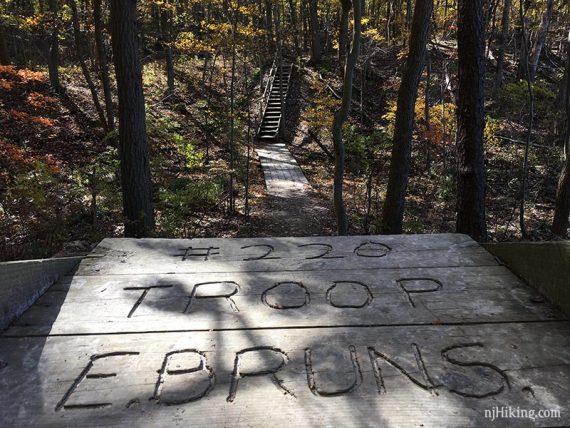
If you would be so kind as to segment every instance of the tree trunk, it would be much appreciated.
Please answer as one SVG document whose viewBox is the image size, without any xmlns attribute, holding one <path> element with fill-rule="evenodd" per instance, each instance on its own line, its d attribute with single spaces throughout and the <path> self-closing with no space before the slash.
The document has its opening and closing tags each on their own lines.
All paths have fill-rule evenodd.
<svg viewBox="0 0 570 428">
<path fill-rule="evenodd" d="M 310 0 L 309 9 L 309 13 L 311 32 L 312 39 L 311 52 L 311 61 L 314 65 L 321 61 L 322 53 L 321 40 L 319 24 L 318 15 L 318 0 Z"/>
<path fill-rule="evenodd" d="M 409 29 L 412 22 L 412 20 L 413 14 L 412 16 L 413 7 L 412 0 L 407 0 L 406 3 L 406 28 Z"/>
<path fill-rule="evenodd" d="M 234 168 L 236 160 L 235 139 L 235 135 L 236 131 L 235 126 L 235 87 L 236 71 L 237 49 L 237 39 L 238 21 L 237 10 L 240 6 L 239 0 L 237 0 L 236 9 L 231 11 L 232 27 L 232 32 L 231 47 L 232 51 L 231 58 L 231 69 L 230 92 L 229 97 L 230 103 L 229 140 L 229 144 L 228 148 L 230 156 L 230 169 L 229 192 L 229 210 L 230 214 L 235 213 L 234 176 Z"/>
<path fill-rule="evenodd" d="M 126 217 L 125 226 L 125 237 L 141 237 L 148 236 L 154 228 L 154 216 L 148 142 L 146 130 L 146 120 L 141 68 L 137 43 L 136 23 L 137 15 L 137 0 L 111 0 L 111 25 L 112 43 L 119 104 L 119 149 L 121 164 L 121 179 L 124 213 Z"/>
<path fill-rule="evenodd" d="M 52 20 L 52 32 L 50 38 L 50 44 L 48 62 L 48 69 L 51 87 L 57 92 L 62 93 L 62 87 L 60 83 L 59 74 L 59 27 L 60 23 L 58 15 L 58 0 L 49 0 L 49 7 Z"/>
<path fill-rule="evenodd" d="M 529 154 L 532 136 L 534 117 L 534 91 L 530 72 L 529 53 L 527 49 L 529 45 L 526 35 L 526 21 L 523 4 L 523 0 L 519 1 L 519 14 L 523 29 L 522 33 L 523 37 L 522 44 L 523 48 L 521 54 L 525 57 L 525 61 L 521 63 L 524 67 L 524 78 L 526 82 L 529 103 L 528 104 L 529 113 L 526 137 L 523 163 L 522 170 L 519 210 L 519 223 L 523 240 L 527 238 L 527 234 L 525 222 L 525 208 L 528 185 L 528 176 Z"/>
<path fill-rule="evenodd" d="M 503 80 L 504 69 L 505 53 L 507 44 L 509 29 L 510 12 L 512 4 L 512 0 L 504 0 L 502 19 L 501 26 L 502 26 L 501 31 L 499 38 L 499 48 L 497 56 L 497 71 L 495 79 L 494 88 L 495 94 L 501 89 Z"/>
<path fill-rule="evenodd" d="M 348 55 L 344 74 L 342 104 L 340 109 L 334 116 L 332 131 L 333 138 L 335 159 L 334 182 L 334 208 L 337 220 L 337 230 L 339 235 L 346 235 L 348 232 L 348 222 L 346 210 L 343 197 L 343 187 L 345 160 L 345 149 L 342 134 L 343 125 L 349 115 L 352 99 L 354 70 L 358 59 L 360 47 L 362 7 L 363 0 L 353 0 L 354 28 L 351 49 Z"/>
<path fill-rule="evenodd" d="M 530 28 L 529 19 L 525 16 L 524 7 L 523 3 L 523 8 L 522 17 L 520 20 L 520 26 L 518 38 L 520 46 L 519 53 L 519 60 L 517 72 L 517 79 L 527 79 L 527 71 L 529 68 L 529 54 L 531 46 L 530 45 Z M 524 0 L 519 0 L 519 1 L 524 3 Z"/>
<path fill-rule="evenodd" d="M 81 69 L 90 91 L 94 105 L 98 114 L 101 125 L 106 132 L 109 132 L 108 123 L 98 97 L 97 91 L 89 72 L 83 53 L 83 42 L 81 39 L 80 26 L 77 8 L 75 0 L 69 0 L 69 4 L 71 8 L 72 12 L 73 30 L 75 43 Z"/>
<path fill-rule="evenodd" d="M 458 93 L 458 128 L 457 139 L 458 173 L 457 232 L 467 234 L 479 241 L 487 241 L 487 231 L 485 213 L 485 204 L 486 184 L 484 164 L 484 143 L 483 139 L 485 119 L 484 104 L 485 50 L 483 12 L 484 0 L 458 0 L 458 63 L 459 67 L 458 78 L 459 82 Z"/>
<path fill-rule="evenodd" d="M 167 77 L 167 86 L 166 95 L 168 96 L 173 94 L 175 89 L 174 65 L 172 46 L 172 11 L 168 0 L 166 0 L 162 9 L 160 9 L 161 25 L 161 43 L 164 50 L 165 58 L 165 65 Z"/>
<path fill-rule="evenodd" d="M 350 0 L 341 0 L 341 15 L 340 20 L 339 43 L 339 48 L 338 55 L 339 63 L 341 67 L 345 64 L 348 45 L 349 18 L 349 13 L 352 5 Z"/>
<path fill-rule="evenodd" d="M 570 146 L 570 33 L 569 35 L 567 45 L 566 89 L 565 98 L 566 124 L 566 134 L 564 143 L 566 150 L 566 161 L 560 179 L 557 192 L 555 213 L 552 228 L 553 233 L 561 237 L 566 237 L 569 225 L 570 207 L 570 153 L 567 151 Z"/>
<path fill-rule="evenodd" d="M 292 30 L 294 38 L 295 51 L 298 58 L 300 59 L 302 55 L 299 34 L 297 12 L 294 0 L 289 0 L 289 7 L 290 11 L 291 21 Z"/>
<path fill-rule="evenodd" d="M 10 62 L 10 58 L 7 40 L 6 37 L 6 32 L 1 22 L 0 24 L 0 65 L 8 65 L 12 62 Z"/>
<path fill-rule="evenodd" d="M 541 53 L 547 38 L 548 32 L 552 18 L 553 10 L 554 0 L 547 0 L 547 7 L 539 30 L 533 48 L 532 52 L 530 56 L 529 65 L 530 78 L 533 82 L 536 75 Z"/>
<path fill-rule="evenodd" d="M 413 17 L 412 30 L 409 43 L 410 48 L 398 95 L 398 101 L 388 187 L 386 198 L 383 208 L 383 221 L 382 232 L 386 234 L 398 234 L 402 233 L 405 199 L 410 169 L 412 137 L 414 127 L 415 109 L 419 84 L 426 54 L 426 44 L 428 39 L 433 5 L 433 0 L 417 0 Z"/>
<path fill-rule="evenodd" d="M 269 46 L 273 46 L 274 42 L 273 23 L 273 4 L 271 0 L 265 0 L 265 10 L 266 14 L 265 18 L 265 22 L 267 33 Z"/>
<path fill-rule="evenodd" d="M 113 132 L 115 126 L 114 119 L 114 114 L 109 69 L 107 59 L 107 53 L 103 33 L 102 6 L 102 0 L 93 0 L 94 16 L 95 40 L 101 80 L 103 88 L 108 129 Z"/>
</svg>

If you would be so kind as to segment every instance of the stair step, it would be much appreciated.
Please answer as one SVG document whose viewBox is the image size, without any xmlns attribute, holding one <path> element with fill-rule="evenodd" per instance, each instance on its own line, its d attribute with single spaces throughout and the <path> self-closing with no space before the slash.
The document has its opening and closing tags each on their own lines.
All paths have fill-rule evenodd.
<svg viewBox="0 0 570 428">
<path fill-rule="evenodd" d="M 293 64 L 284 63 L 281 67 L 277 67 L 273 72 L 271 76 L 269 94 L 267 99 L 263 118 L 258 133 L 258 138 L 266 140 L 271 140 L 275 139 L 279 131 L 282 119 L 282 108 L 287 96 L 290 86 L 291 76 L 293 69 Z"/>
</svg>

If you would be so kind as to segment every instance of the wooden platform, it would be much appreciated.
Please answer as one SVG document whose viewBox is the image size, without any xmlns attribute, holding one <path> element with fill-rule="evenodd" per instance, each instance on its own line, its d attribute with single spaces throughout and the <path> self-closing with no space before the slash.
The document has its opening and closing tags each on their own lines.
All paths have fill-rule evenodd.
<svg viewBox="0 0 570 428">
<path fill-rule="evenodd" d="M 75 276 L 62 279 L 0 337 L 0 426 L 7 426 L 319 426 L 570 426 L 570 323 L 477 244 L 463 235 L 252 239 L 142 240 L 106 239 L 81 264 Z M 501 418 L 516 409 L 535 412 L 534 418 Z M 541 410 L 560 412 L 560 416 L 538 419 L 535 414 Z"/>
</svg>

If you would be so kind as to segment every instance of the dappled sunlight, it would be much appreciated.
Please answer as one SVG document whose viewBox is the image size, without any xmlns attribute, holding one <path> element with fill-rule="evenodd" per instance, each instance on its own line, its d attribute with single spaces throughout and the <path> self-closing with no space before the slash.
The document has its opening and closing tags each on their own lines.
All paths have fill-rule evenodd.
<svg viewBox="0 0 570 428">
<path fill-rule="evenodd" d="M 0 351 L 0 359 L 6 363 L 3 381 L 16 395 L 27 394 L 29 399 L 10 403 L 6 411 L 15 425 L 40 413 L 46 420 L 78 425 L 97 419 L 101 425 L 117 425 L 128 419 L 130 423 L 155 424 L 192 417 L 195 423 L 323 426 L 368 425 L 398 426 L 420 423 L 426 426 L 458 426 L 483 425 L 486 411 L 498 406 L 563 409 L 566 385 L 560 380 L 570 368 L 569 327 L 563 316 L 542 305 L 528 305 L 533 292 L 468 238 L 461 235 L 428 235 L 424 236 L 332 237 L 263 239 L 141 240 L 106 240 L 82 262 L 75 274 L 58 282 L 3 335 L 4 343 L 13 345 Z M 17 384 L 23 369 L 28 373 L 29 383 Z M 35 344 L 27 350 L 22 347 L 26 342 Z"/>
<path fill-rule="evenodd" d="M 30 114 L 25 112 L 12 109 L 9 113 L 11 118 L 24 125 L 35 124 L 45 127 L 51 127 L 55 126 L 57 122 L 54 120 L 46 117 L 38 116 L 34 116 Z"/>
<path fill-rule="evenodd" d="M 34 71 L 29 69 L 23 68 L 19 68 L 9 65 L 0 65 L 0 74 L 9 75 L 12 79 L 16 79 L 23 83 L 46 82 L 48 78 L 47 74 L 44 72 Z"/>
</svg>

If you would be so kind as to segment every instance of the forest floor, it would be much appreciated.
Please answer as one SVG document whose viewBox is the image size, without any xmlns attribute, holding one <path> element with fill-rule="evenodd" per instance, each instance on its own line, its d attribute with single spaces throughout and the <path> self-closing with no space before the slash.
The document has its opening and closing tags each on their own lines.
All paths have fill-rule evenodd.
<svg viewBox="0 0 570 428">
<path fill-rule="evenodd" d="M 192 65 L 178 68 L 176 97 L 164 98 L 165 76 L 159 62 L 145 64 L 144 79 L 157 218 L 157 236 L 181 238 L 198 237 L 289 236 L 330 235 L 336 233 L 332 205 L 332 145 L 328 131 L 341 86 L 339 71 L 326 61 L 319 67 L 296 70 L 289 99 L 283 138 L 311 185 L 306 197 L 282 202 L 268 196 L 259 160 L 253 149 L 247 162 L 248 147 L 245 129 L 238 131 L 238 168 L 233 174 L 238 185 L 234 191 L 235 212 L 229 214 L 227 177 L 232 173 L 227 158 L 227 110 L 226 95 L 227 75 L 221 65 L 208 98 L 203 87 L 204 69 L 198 59 Z M 3 66 L 0 70 L 0 192 L 0 261 L 85 253 L 102 238 L 122 235 L 117 155 L 112 136 L 106 136 L 99 130 L 90 95 L 78 68 L 66 67 L 63 72 L 66 95 L 53 94 L 45 73 Z M 352 234 L 376 233 L 379 229 L 381 207 L 389 169 L 390 147 L 390 116 L 394 111 L 402 60 L 396 56 L 397 49 L 386 49 L 367 59 L 366 74 L 357 74 L 350 126 L 346 129 L 347 163 L 345 194 Z M 428 96 L 432 112 L 431 143 L 427 144 L 421 99 L 425 97 L 425 82 L 421 85 L 412 166 L 405 218 L 405 233 L 453 232 L 455 227 L 454 112 L 448 110 L 453 101 L 453 91 L 445 87 L 446 73 L 453 74 L 453 51 L 432 51 L 432 82 Z M 488 215 L 490 238 L 495 241 L 520 240 L 518 217 L 520 177 L 526 127 L 524 86 L 513 78 L 511 67 L 507 85 L 498 98 L 487 102 L 488 121 L 493 125 L 487 133 Z M 553 211 L 556 185 L 562 162 L 561 151 L 553 135 L 556 83 L 547 77 L 537 83 L 537 112 L 530 153 L 529 192 L 526 208 L 526 220 L 531 240 L 550 239 L 548 230 Z M 248 214 L 245 205 L 245 181 L 249 181 Z M 253 82 L 240 81 L 245 93 Z"/>
</svg>

